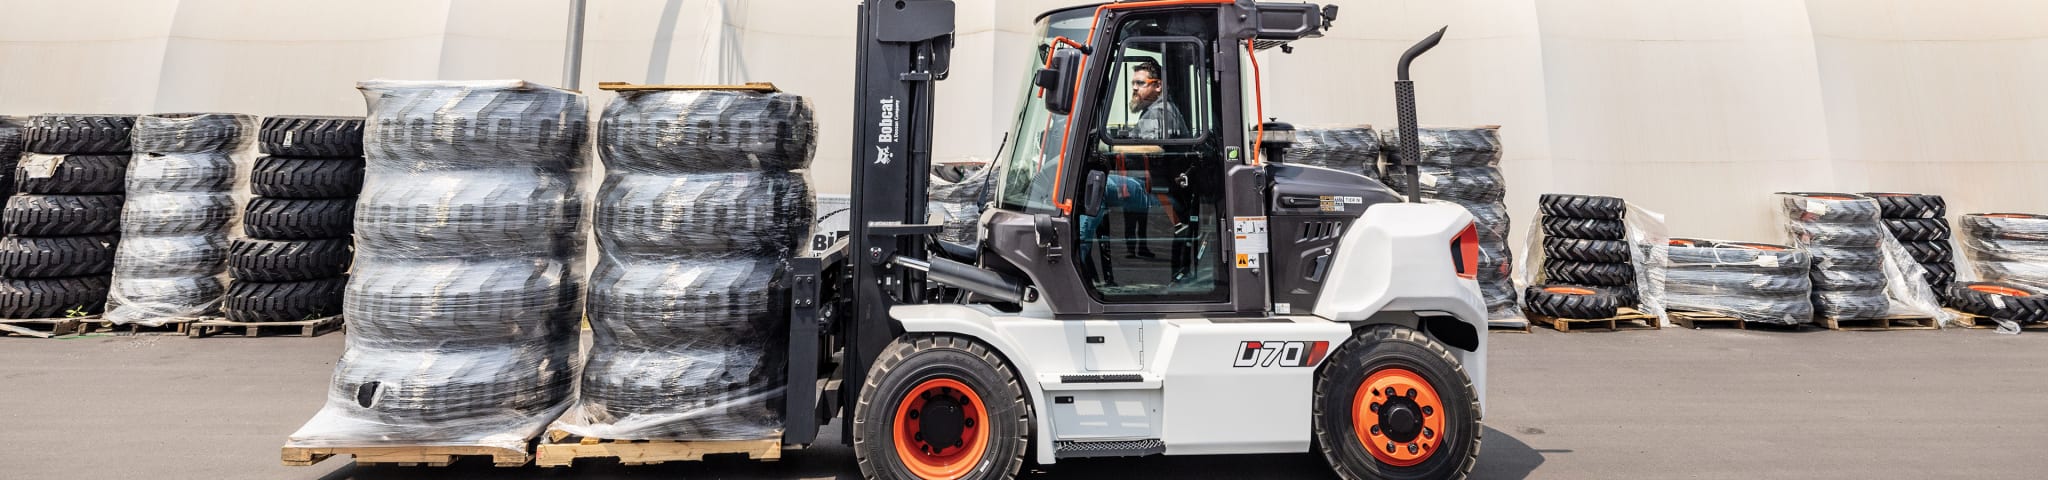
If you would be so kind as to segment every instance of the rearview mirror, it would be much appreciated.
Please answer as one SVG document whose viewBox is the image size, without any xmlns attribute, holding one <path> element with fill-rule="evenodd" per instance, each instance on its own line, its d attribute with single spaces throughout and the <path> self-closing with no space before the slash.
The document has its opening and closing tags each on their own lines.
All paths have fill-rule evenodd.
<svg viewBox="0 0 2048 480">
<path fill-rule="evenodd" d="M 1043 88 L 1042 94 L 1044 105 L 1048 111 L 1060 115 L 1070 114 L 1076 86 L 1073 78 L 1080 69 L 1083 55 L 1078 49 L 1062 48 L 1054 52 L 1048 66 L 1036 72 L 1033 85 Z"/>
</svg>

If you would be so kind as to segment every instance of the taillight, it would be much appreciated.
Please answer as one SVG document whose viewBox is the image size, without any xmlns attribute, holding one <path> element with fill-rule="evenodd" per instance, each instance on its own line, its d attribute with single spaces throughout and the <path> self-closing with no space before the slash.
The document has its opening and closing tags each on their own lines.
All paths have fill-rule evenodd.
<svg viewBox="0 0 2048 480">
<path fill-rule="evenodd" d="M 1475 223 L 1470 223 L 1454 237 L 1450 243 L 1451 259 L 1457 275 L 1462 278 L 1469 279 L 1476 279 L 1479 257 L 1479 245 Z"/>
</svg>

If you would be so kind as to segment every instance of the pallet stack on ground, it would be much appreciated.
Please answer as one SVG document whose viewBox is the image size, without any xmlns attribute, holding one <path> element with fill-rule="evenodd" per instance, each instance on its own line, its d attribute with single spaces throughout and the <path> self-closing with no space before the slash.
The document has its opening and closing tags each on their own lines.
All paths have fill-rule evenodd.
<svg viewBox="0 0 2048 480">
<path fill-rule="evenodd" d="M 1477 277 L 1490 324 L 1511 327 L 1528 324 L 1521 309 L 1522 301 L 1513 279 L 1512 270 L 1513 253 L 1508 241 L 1512 224 L 1505 205 L 1506 181 L 1499 167 L 1503 152 L 1497 125 L 1455 128 L 1420 128 L 1416 137 L 1420 148 L 1417 179 L 1412 185 L 1428 199 L 1453 203 L 1466 208 L 1476 220 L 1479 240 Z M 1391 131 L 1381 136 L 1388 157 L 1387 168 L 1403 168 L 1395 151 L 1401 143 L 1398 133 Z M 1404 193 L 1410 184 L 1406 176 L 1389 174 L 1384 177 L 1390 186 Z"/>
<path fill-rule="evenodd" d="M 1660 328 L 1661 324 L 1655 317 L 1637 310 L 1638 298 L 1636 286 L 1637 274 L 1624 220 L 1628 208 L 1625 201 L 1614 197 L 1564 194 L 1544 194 L 1539 199 L 1542 229 L 1532 233 L 1532 245 L 1540 243 L 1540 269 L 1534 271 L 1533 282 L 1523 295 L 1531 319 L 1567 332 L 1571 323 L 1602 322 L 1612 331 L 1629 322 L 1645 321 L 1650 329 Z"/>
<path fill-rule="evenodd" d="M 295 324 L 302 327 L 319 327 L 318 320 L 339 316 L 354 256 L 352 235 L 355 204 L 364 182 L 363 119 L 358 117 L 281 116 L 265 118 L 258 135 L 263 157 L 257 158 L 248 182 L 252 197 L 245 212 L 244 237 L 233 240 L 228 261 L 231 282 L 224 308 L 225 319 L 205 328 L 208 332 L 240 324 Z M 247 333 L 261 333 L 265 328 L 244 328 Z M 320 328 L 305 328 L 302 332 L 318 333 Z"/>
<path fill-rule="evenodd" d="M 30 117 L 23 128 L 24 154 L 13 170 L 15 195 L 9 197 L 0 220 L 7 236 L 0 238 L 0 317 L 19 319 L 82 318 L 104 312 L 118 243 L 125 177 L 135 116 L 51 114 Z"/>
<path fill-rule="evenodd" d="M 1664 264 L 1652 274 L 1662 275 L 1663 292 L 1658 300 L 1673 320 L 1713 322 L 1725 319 L 1739 322 L 1737 326 L 1747 328 L 1746 324 L 1794 326 L 1812 323 L 1813 314 L 1810 254 L 1788 246 L 1760 243 L 1678 237 L 1668 239 Z"/>
<path fill-rule="evenodd" d="M 238 160 L 246 153 L 247 133 L 255 129 L 254 117 L 238 114 L 204 113 L 148 115 L 139 117 L 133 130 L 132 146 L 136 153 L 129 159 L 121 221 L 122 241 L 117 251 L 106 313 L 101 317 L 112 324 L 149 327 L 218 318 L 225 284 L 228 233 L 235 220 L 236 197 L 234 191 L 239 176 Z"/>
</svg>

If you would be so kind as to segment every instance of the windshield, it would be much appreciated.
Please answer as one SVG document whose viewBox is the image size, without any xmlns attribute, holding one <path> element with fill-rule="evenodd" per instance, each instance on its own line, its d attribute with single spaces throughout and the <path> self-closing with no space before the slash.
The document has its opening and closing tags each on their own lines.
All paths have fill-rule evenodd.
<svg viewBox="0 0 2048 480">
<path fill-rule="evenodd" d="M 1025 87 L 1019 99 L 1019 115 L 1011 137 L 1014 146 L 1003 162 L 998 208 L 1031 213 L 1050 213 L 1056 210 L 1051 198 L 1065 134 L 1067 115 L 1054 115 L 1046 109 L 1039 95 L 1039 88 L 1031 85 L 1030 76 L 1043 67 L 1053 48 L 1053 39 L 1062 36 L 1085 43 L 1092 21 L 1093 9 L 1077 8 L 1052 14 L 1038 21 L 1039 42 L 1026 73 Z"/>
</svg>

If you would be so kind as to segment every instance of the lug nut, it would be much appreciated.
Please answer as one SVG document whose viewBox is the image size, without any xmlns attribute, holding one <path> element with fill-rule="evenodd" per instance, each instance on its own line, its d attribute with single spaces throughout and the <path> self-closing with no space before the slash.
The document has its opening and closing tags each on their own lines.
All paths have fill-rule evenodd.
<svg viewBox="0 0 2048 480">
<path fill-rule="evenodd" d="M 1424 416 L 1428 416 L 1433 415 L 1434 410 L 1433 407 L 1425 405 L 1421 407 L 1421 411 Z"/>
<path fill-rule="evenodd" d="M 908 419 L 913 420 L 917 420 L 920 414 L 919 410 L 910 410 L 907 414 Z"/>
<path fill-rule="evenodd" d="M 1419 451 L 1419 446 L 1415 443 L 1409 443 L 1408 446 L 1408 452 L 1411 454 L 1417 454 Z"/>
<path fill-rule="evenodd" d="M 970 428 L 975 427 L 975 420 L 972 418 L 966 418 L 962 421 L 964 421 L 964 426 Z"/>
<path fill-rule="evenodd" d="M 1391 442 L 1388 442 L 1385 448 L 1388 453 L 1394 453 L 1396 448 L 1395 444 Z"/>
<path fill-rule="evenodd" d="M 1422 434 L 1424 438 L 1434 438 L 1434 431 L 1427 427 L 1422 429 Z"/>
<path fill-rule="evenodd" d="M 1382 435 L 1380 427 L 1378 425 L 1374 425 L 1370 427 L 1370 434 L 1375 436 Z"/>
</svg>

